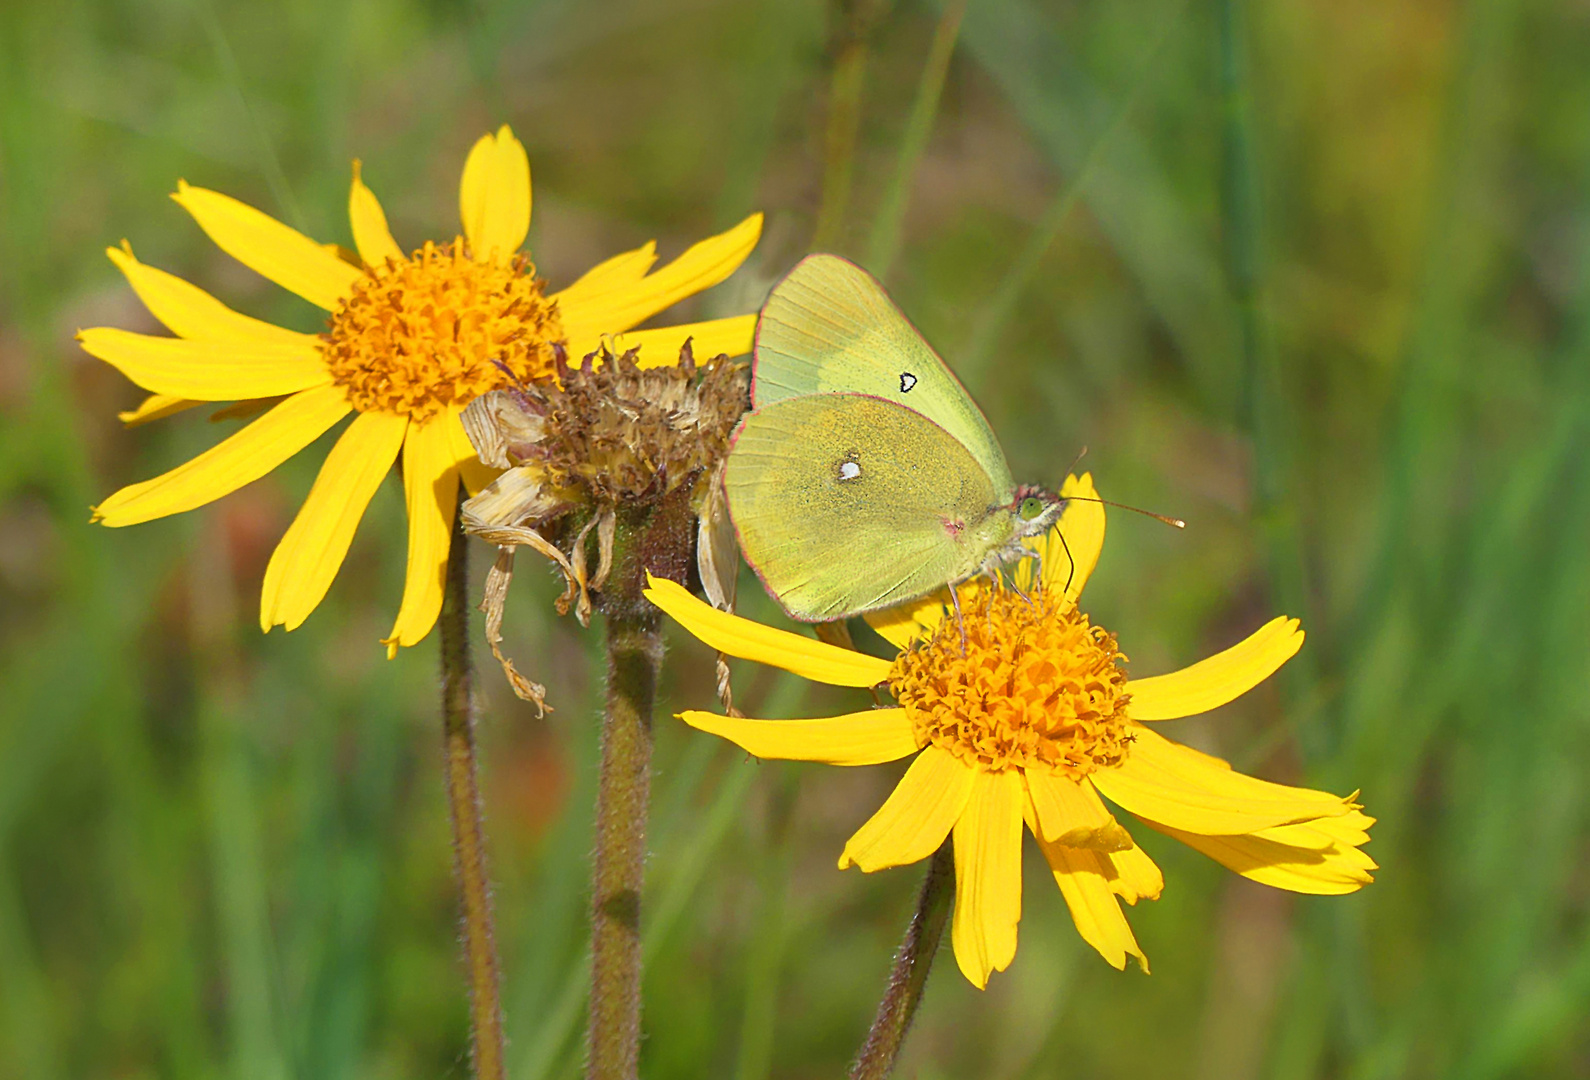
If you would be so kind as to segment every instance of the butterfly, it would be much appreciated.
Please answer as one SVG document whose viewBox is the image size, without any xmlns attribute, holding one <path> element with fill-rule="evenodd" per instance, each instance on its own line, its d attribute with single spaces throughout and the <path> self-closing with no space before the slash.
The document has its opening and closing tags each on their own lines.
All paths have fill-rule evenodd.
<svg viewBox="0 0 1590 1080">
<path fill-rule="evenodd" d="M 1021 542 L 1050 528 L 1065 501 L 1040 487 L 1015 485 L 1001 448 L 982 413 L 953 374 L 869 273 L 836 255 L 817 254 L 806 257 L 773 288 L 759 316 L 753 355 L 752 409 L 736 430 L 724 472 L 724 491 L 742 553 L 769 592 L 796 621 L 825 622 L 898 605 L 1033 553 Z"/>
</svg>

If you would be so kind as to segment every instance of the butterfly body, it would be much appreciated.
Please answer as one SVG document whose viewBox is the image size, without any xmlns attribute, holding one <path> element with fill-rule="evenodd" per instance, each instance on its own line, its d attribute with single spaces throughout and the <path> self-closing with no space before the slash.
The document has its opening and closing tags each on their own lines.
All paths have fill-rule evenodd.
<svg viewBox="0 0 1590 1080">
<path fill-rule="evenodd" d="M 900 604 L 993 568 L 1025 551 L 1021 538 L 1043 532 L 1059 513 L 1060 499 L 1034 489 L 1016 487 L 988 423 L 956 379 L 870 276 L 841 258 L 817 254 L 802 261 L 772 292 L 759 320 L 753 370 L 753 410 L 738 428 L 725 471 L 725 492 L 743 553 L 768 590 L 793 618 L 826 622 Z"/>
</svg>

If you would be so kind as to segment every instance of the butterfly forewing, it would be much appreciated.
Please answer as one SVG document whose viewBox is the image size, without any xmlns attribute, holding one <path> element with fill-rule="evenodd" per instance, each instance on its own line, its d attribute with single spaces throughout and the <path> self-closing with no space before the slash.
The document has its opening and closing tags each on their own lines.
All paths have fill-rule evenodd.
<svg viewBox="0 0 1590 1080">
<path fill-rule="evenodd" d="M 873 395 L 921 414 L 953 437 L 973 458 L 1002 502 L 1008 500 L 1014 486 L 1003 454 L 985 418 L 955 376 L 889 298 L 877 281 L 862 269 L 838 256 L 819 254 L 806 257 L 772 291 L 760 315 L 754 354 L 753 404 L 758 408 L 801 396 L 837 392 Z"/>
<path fill-rule="evenodd" d="M 730 510 L 746 559 L 791 616 L 808 622 L 834 619 L 903 602 L 974 573 L 993 543 L 1004 541 L 1001 501 L 986 473 L 956 439 L 922 414 L 879 398 L 855 394 L 820 394 L 777 401 L 748 416 L 737 434 L 724 479 Z"/>
</svg>

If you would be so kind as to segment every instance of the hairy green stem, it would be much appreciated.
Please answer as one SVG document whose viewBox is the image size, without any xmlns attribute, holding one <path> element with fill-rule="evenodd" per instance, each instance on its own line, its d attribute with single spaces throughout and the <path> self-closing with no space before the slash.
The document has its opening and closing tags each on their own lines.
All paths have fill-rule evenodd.
<svg viewBox="0 0 1590 1080">
<path fill-rule="evenodd" d="M 443 607 L 440 618 L 442 697 L 446 785 L 454 841 L 455 873 L 459 885 L 464 959 L 468 977 L 471 1018 L 471 1056 L 477 1080 L 505 1080 L 505 1044 L 483 814 L 478 778 L 472 666 L 468 635 L 468 551 L 460 516 L 456 514 L 446 570 Z"/>
<path fill-rule="evenodd" d="M 653 609 L 606 614 L 607 688 L 598 788 L 592 899 L 592 977 L 588 1029 L 588 1080 L 636 1080 L 640 1035 L 642 953 L 639 927 L 646 841 L 652 743 L 652 717 L 662 654 L 658 612 Z"/>
<path fill-rule="evenodd" d="M 849 1073 L 850 1080 L 883 1080 L 891 1074 L 905 1037 L 915 1016 L 949 914 L 954 882 L 954 863 L 951 842 L 947 838 L 932 858 L 904 939 L 896 953 L 887 986 L 868 1036 Z"/>
</svg>

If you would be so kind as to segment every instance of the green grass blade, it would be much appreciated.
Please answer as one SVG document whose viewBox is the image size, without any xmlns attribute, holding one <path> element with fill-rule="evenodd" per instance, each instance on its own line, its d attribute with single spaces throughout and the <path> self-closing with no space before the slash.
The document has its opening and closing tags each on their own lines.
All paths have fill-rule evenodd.
<svg viewBox="0 0 1590 1080">
<path fill-rule="evenodd" d="M 950 0 L 945 5 L 935 29 L 898 152 L 894 171 L 877 210 L 868 252 L 867 268 L 880 280 L 887 281 L 899 252 L 902 226 L 911 190 L 937 116 L 943 88 L 968 0 Z"/>
</svg>

